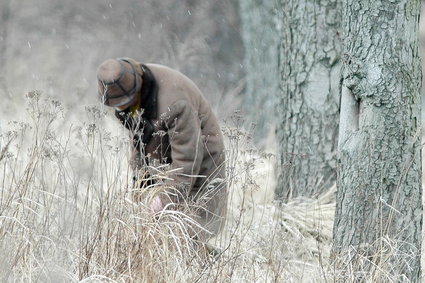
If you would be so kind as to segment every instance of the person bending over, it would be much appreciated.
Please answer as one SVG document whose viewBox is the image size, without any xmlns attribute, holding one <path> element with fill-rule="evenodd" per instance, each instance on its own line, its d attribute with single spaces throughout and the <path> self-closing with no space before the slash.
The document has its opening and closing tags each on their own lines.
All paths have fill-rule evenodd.
<svg viewBox="0 0 425 283">
<path fill-rule="evenodd" d="M 193 81 L 178 71 L 159 64 L 142 64 L 130 58 L 107 59 L 97 69 L 98 95 L 102 103 L 115 109 L 115 115 L 130 132 L 132 139 L 132 154 L 130 160 L 135 176 L 144 168 L 167 164 L 171 167 L 170 180 L 166 179 L 167 189 L 165 193 L 161 193 L 154 197 L 150 206 L 154 212 L 161 211 L 166 206 L 189 201 L 196 204 L 197 210 L 194 218 L 209 232 L 205 235 L 196 235 L 200 238 L 208 238 L 218 233 L 223 226 L 227 202 L 227 193 L 225 166 L 225 158 L 223 136 L 216 117 L 209 104 L 200 90 Z"/>
</svg>

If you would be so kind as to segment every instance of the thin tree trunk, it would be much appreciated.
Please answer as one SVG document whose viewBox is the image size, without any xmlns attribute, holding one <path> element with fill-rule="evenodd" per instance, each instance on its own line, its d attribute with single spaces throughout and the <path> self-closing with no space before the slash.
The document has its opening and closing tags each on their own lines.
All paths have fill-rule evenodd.
<svg viewBox="0 0 425 283">
<path fill-rule="evenodd" d="M 420 1 L 401 0 L 397 1 L 373 1 L 345 0 L 343 10 L 343 24 L 345 36 L 340 132 L 339 137 L 339 161 L 337 203 L 334 227 L 334 251 L 338 260 L 348 260 L 343 256 L 350 256 L 348 268 L 345 264 L 338 267 L 353 269 L 356 280 L 367 281 L 365 278 L 384 282 L 388 279 L 398 282 L 408 279 L 412 282 L 420 282 L 420 258 L 422 217 L 420 91 L 421 79 L 420 61 L 418 51 L 418 19 L 420 8 Z"/>
<path fill-rule="evenodd" d="M 239 2 L 242 25 L 242 34 L 245 50 L 244 68 L 246 75 L 246 90 L 244 94 L 244 100 L 242 105 L 247 122 L 255 125 L 253 133 L 254 140 L 258 145 L 263 146 L 267 136 L 274 128 L 276 121 L 276 104 L 278 100 L 279 86 L 278 58 L 279 46 L 278 34 L 275 21 L 276 17 L 276 0 L 240 0 Z"/>
<path fill-rule="evenodd" d="M 338 8 L 338 1 L 330 0 L 317 2 L 317 1 L 298 0 L 286 1 L 281 0 L 280 4 L 283 11 L 281 17 L 281 52 L 280 56 L 281 90 L 278 120 L 282 122 L 278 125 L 277 131 L 280 148 L 280 171 L 276 195 L 285 199 L 299 196 L 312 197 L 327 189 L 335 182 L 336 174 L 336 157 L 339 111 L 339 93 L 341 46 L 339 34 L 340 28 L 340 14 Z"/>
<path fill-rule="evenodd" d="M 5 68 L 7 61 L 7 56 L 6 54 L 7 50 L 8 32 L 8 24 L 10 17 L 10 0 L 5 0 L 0 6 L 0 63 L 1 61 L 0 68 L 0 88 L 3 93 L 8 95 L 8 88 L 6 83 L 6 79 L 5 77 L 8 72 Z"/>
</svg>

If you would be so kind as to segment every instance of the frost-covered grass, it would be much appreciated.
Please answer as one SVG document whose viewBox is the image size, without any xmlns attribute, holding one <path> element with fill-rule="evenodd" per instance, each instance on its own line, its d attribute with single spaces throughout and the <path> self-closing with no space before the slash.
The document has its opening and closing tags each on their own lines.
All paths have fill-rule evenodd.
<svg viewBox="0 0 425 283">
<path fill-rule="evenodd" d="M 226 226 L 223 233 L 209 242 L 209 247 L 214 246 L 215 252 L 207 252 L 207 247 L 190 239 L 188 229 L 196 224 L 189 216 L 190 206 L 179 211 L 169 210 L 154 214 L 142 203 L 135 202 L 131 184 L 132 175 L 128 165 L 128 138 L 118 124 L 102 108 L 86 107 L 86 115 L 71 123 L 59 102 L 43 97 L 37 91 L 28 94 L 27 122 L 11 122 L 0 131 L 0 245 L 0 282 L 248 282 L 355 282 L 355 274 L 337 272 L 330 260 L 332 226 L 335 206 L 334 187 L 315 200 L 296 200 L 283 204 L 273 202 L 274 171 L 275 155 L 258 152 L 251 146 L 246 134 L 238 127 L 223 126 L 227 144 L 227 163 L 230 193 Z M 154 189 L 161 190 L 161 178 L 166 178 L 166 169 L 158 167 L 158 184 Z M 377 272 L 363 277 L 364 282 L 375 282 Z M 379 277 L 386 282 L 391 282 L 391 277 Z"/>
</svg>

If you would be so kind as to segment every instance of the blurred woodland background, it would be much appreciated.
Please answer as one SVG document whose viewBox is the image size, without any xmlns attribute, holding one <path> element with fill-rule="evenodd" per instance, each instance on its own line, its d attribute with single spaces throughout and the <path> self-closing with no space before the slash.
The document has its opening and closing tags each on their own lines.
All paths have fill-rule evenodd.
<svg viewBox="0 0 425 283">
<path fill-rule="evenodd" d="M 268 118 L 274 118 L 276 99 L 271 94 L 268 100 L 263 99 L 263 93 L 256 95 L 259 89 L 269 93 L 278 89 L 277 76 L 278 52 L 279 44 L 274 26 L 273 1 L 263 1 L 265 15 L 245 13 L 252 10 L 255 1 L 224 0 L 204 1 L 184 0 L 180 1 L 166 0 L 157 1 L 151 0 L 141 1 L 133 0 L 111 1 L 99 0 L 85 1 L 36 0 L 31 2 L 12 0 L 0 0 L 0 85 L 1 109 L 3 117 L 14 117 L 19 114 L 26 93 L 36 89 L 59 100 L 71 111 L 67 115 L 77 114 L 84 106 L 98 103 L 96 96 L 95 73 L 97 67 L 104 59 L 118 57 L 132 57 L 139 61 L 164 64 L 180 70 L 196 82 L 212 104 L 218 115 L 223 119 L 232 115 L 235 110 L 242 109 L 248 126 L 251 122 L 257 124 L 257 142 L 273 131 L 273 124 Z M 425 46 L 424 21 L 422 19 L 420 40 L 422 54 Z M 246 68 L 260 68 L 258 72 L 269 75 L 260 75 L 257 81 Z M 261 37 L 251 37 L 257 31 Z M 245 49 L 243 41 L 250 47 Z M 275 56 L 275 63 L 270 62 Z"/>
<path fill-rule="evenodd" d="M 98 103 L 96 96 L 96 68 L 104 59 L 119 57 L 131 57 L 146 63 L 150 62 L 163 64 L 178 69 L 193 79 L 199 86 L 220 115 L 231 112 L 238 107 L 236 100 L 229 104 L 225 95 L 237 91 L 243 77 L 243 60 L 244 52 L 240 32 L 240 21 L 237 0 L 200 1 L 187 0 L 143 1 L 132 0 L 114 1 L 95 0 L 91 1 L 38 0 L 29 2 L 9 0 L 0 0 L 0 84 L 1 110 L 4 117 L 12 117 L 19 113 L 22 106 L 25 93 L 36 89 L 58 99 L 69 109 L 76 113 L 85 105 Z"/>
</svg>

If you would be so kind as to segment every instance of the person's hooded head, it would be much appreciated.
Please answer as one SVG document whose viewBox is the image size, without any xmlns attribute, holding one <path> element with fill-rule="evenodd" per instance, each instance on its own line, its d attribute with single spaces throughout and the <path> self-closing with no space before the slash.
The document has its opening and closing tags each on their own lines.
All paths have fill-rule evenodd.
<svg viewBox="0 0 425 283">
<path fill-rule="evenodd" d="M 134 99 L 141 88 L 142 82 L 142 76 L 143 74 L 139 64 L 134 60 L 130 58 L 120 58 L 116 59 L 109 59 L 105 61 L 99 66 L 97 71 L 98 89 L 98 94 L 102 103 L 108 106 L 114 107 L 118 107 L 130 104 Z"/>
</svg>

